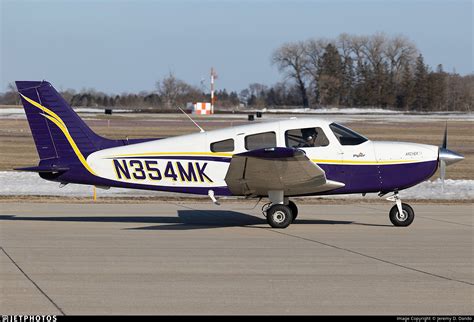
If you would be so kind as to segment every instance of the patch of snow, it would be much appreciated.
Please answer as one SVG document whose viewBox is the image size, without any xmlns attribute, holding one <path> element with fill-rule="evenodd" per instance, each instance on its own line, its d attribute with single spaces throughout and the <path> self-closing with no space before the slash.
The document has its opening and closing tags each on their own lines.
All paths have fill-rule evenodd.
<svg viewBox="0 0 474 322">
<path fill-rule="evenodd" d="M 92 186 L 83 185 L 69 184 L 62 188 L 59 188 L 59 183 L 48 181 L 40 178 L 38 174 L 27 172 L 5 171 L 0 171 L 0 195 L 34 195 L 57 196 L 66 196 L 83 197 L 92 196 L 93 192 Z M 414 187 L 401 191 L 400 196 L 407 199 L 413 199 L 464 200 L 474 200 L 474 180 L 455 180 L 449 179 L 445 180 L 445 187 L 443 193 L 441 179 L 431 181 L 426 181 Z M 138 196 L 176 196 L 181 194 L 163 192 L 117 188 L 110 188 L 109 190 L 97 189 L 97 193 L 98 197 L 103 196 L 113 197 Z M 359 193 L 354 195 L 327 196 L 331 198 L 361 198 Z M 369 194 L 364 198 L 378 198 L 376 194 Z"/>
<path fill-rule="evenodd" d="M 93 195 L 93 187 L 88 185 L 69 184 L 59 189 L 59 183 L 42 179 L 37 173 L 10 171 L 0 171 L 0 195 L 33 195 L 56 196 L 62 196 L 85 197 Z M 160 195 L 160 192 L 141 190 L 117 188 L 110 188 L 109 190 L 97 189 L 97 196 L 147 196 Z"/>
<path fill-rule="evenodd" d="M 13 119 L 26 118 L 26 116 L 23 108 L 0 108 L 0 118 L 5 119 Z"/>
<path fill-rule="evenodd" d="M 435 179 L 437 180 L 423 182 L 411 188 L 401 191 L 399 195 L 403 198 L 418 199 L 468 199 L 474 200 L 474 180 L 461 180 L 445 179 L 444 190 L 441 179 Z"/>
<path fill-rule="evenodd" d="M 20 114 L 24 113 L 24 112 L 23 108 L 0 108 L 0 115 L 2 115 L 7 114 L 5 115 L 14 114 Z"/>
</svg>

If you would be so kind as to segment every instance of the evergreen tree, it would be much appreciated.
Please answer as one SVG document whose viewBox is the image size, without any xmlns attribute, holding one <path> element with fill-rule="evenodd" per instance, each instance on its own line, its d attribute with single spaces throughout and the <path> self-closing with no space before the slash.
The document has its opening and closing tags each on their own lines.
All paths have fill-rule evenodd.
<svg viewBox="0 0 474 322">
<path fill-rule="evenodd" d="M 428 84 L 429 96 L 429 105 L 431 106 L 430 110 L 435 110 L 437 111 L 444 110 L 446 106 L 446 82 L 447 74 L 443 71 L 443 67 L 440 63 L 437 67 L 436 72 L 430 73 L 427 80 Z"/>
<path fill-rule="evenodd" d="M 354 101 L 356 106 L 366 106 L 370 105 L 370 91 L 371 93 L 370 84 L 370 71 L 368 67 L 364 62 L 358 61 L 356 67 L 355 73 L 354 90 Z"/>
<path fill-rule="evenodd" d="M 396 106 L 405 110 L 409 110 L 413 103 L 414 97 L 414 78 L 409 64 L 405 64 L 403 69 L 401 82 L 399 91 L 397 97 L 397 101 Z"/>
<path fill-rule="evenodd" d="M 331 43 L 326 46 L 321 62 L 319 82 L 320 100 L 323 105 L 339 105 L 340 99 L 340 91 L 343 81 L 343 68 L 340 54 L 335 46 Z"/>
<path fill-rule="evenodd" d="M 346 57 L 348 58 L 344 59 L 342 70 L 342 83 L 340 89 L 340 104 L 347 106 L 352 106 L 354 102 L 354 98 L 353 97 L 354 93 L 353 89 L 355 78 L 355 73 L 353 63 L 353 59 L 350 57 Z"/>
<path fill-rule="evenodd" d="M 424 62 L 423 56 L 420 54 L 417 59 L 416 62 L 414 80 L 414 97 L 413 106 L 415 110 L 425 110 L 429 109 L 429 99 L 428 76 L 428 69 Z"/>
</svg>

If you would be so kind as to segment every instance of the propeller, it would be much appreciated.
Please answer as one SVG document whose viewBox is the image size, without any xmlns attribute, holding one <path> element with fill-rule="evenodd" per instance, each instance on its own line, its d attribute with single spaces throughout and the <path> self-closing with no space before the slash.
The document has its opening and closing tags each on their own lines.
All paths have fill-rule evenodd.
<svg viewBox="0 0 474 322">
<path fill-rule="evenodd" d="M 448 149 L 447 148 L 447 122 L 446 124 L 442 146 L 439 147 L 439 151 L 438 156 L 440 172 L 440 177 L 442 181 L 442 189 L 444 193 L 444 184 L 446 172 L 446 166 L 448 166 L 455 163 L 463 160 L 464 156 Z"/>
</svg>

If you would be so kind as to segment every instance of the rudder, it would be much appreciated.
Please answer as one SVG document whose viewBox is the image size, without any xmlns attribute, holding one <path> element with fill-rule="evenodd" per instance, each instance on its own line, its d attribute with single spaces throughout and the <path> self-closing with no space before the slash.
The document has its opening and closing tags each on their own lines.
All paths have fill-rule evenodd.
<svg viewBox="0 0 474 322">
<path fill-rule="evenodd" d="M 17 81 L 16 84 L 22 100 L 23 105 L 40 159 L 67 158 L 75 156 L 79 157 L 78 152 L 84 157 L 101 148 L 103 141 L 109 141 L 94 133 L 61 96 L 48 81 Z"/>
</svg>

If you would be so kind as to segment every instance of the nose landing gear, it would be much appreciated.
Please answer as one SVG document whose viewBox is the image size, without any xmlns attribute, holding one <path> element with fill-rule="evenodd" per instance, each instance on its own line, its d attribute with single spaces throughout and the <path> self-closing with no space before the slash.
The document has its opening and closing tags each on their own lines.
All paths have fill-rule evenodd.
<svg viewBox="0 0 474 322">
<path fill-rule="evenodd" d="M 405 203 L 402 203 L 400 198 L 398 195 L 398 191 L 395 191 L 393 195 L 385 199 L 397 203 L 390 209 L 389 216 L 390 220 L 394 226 L 405 227 L 409 226 L 413 222 L 415 215 L 413 208 L 409 205 Z"/>
</svg>

